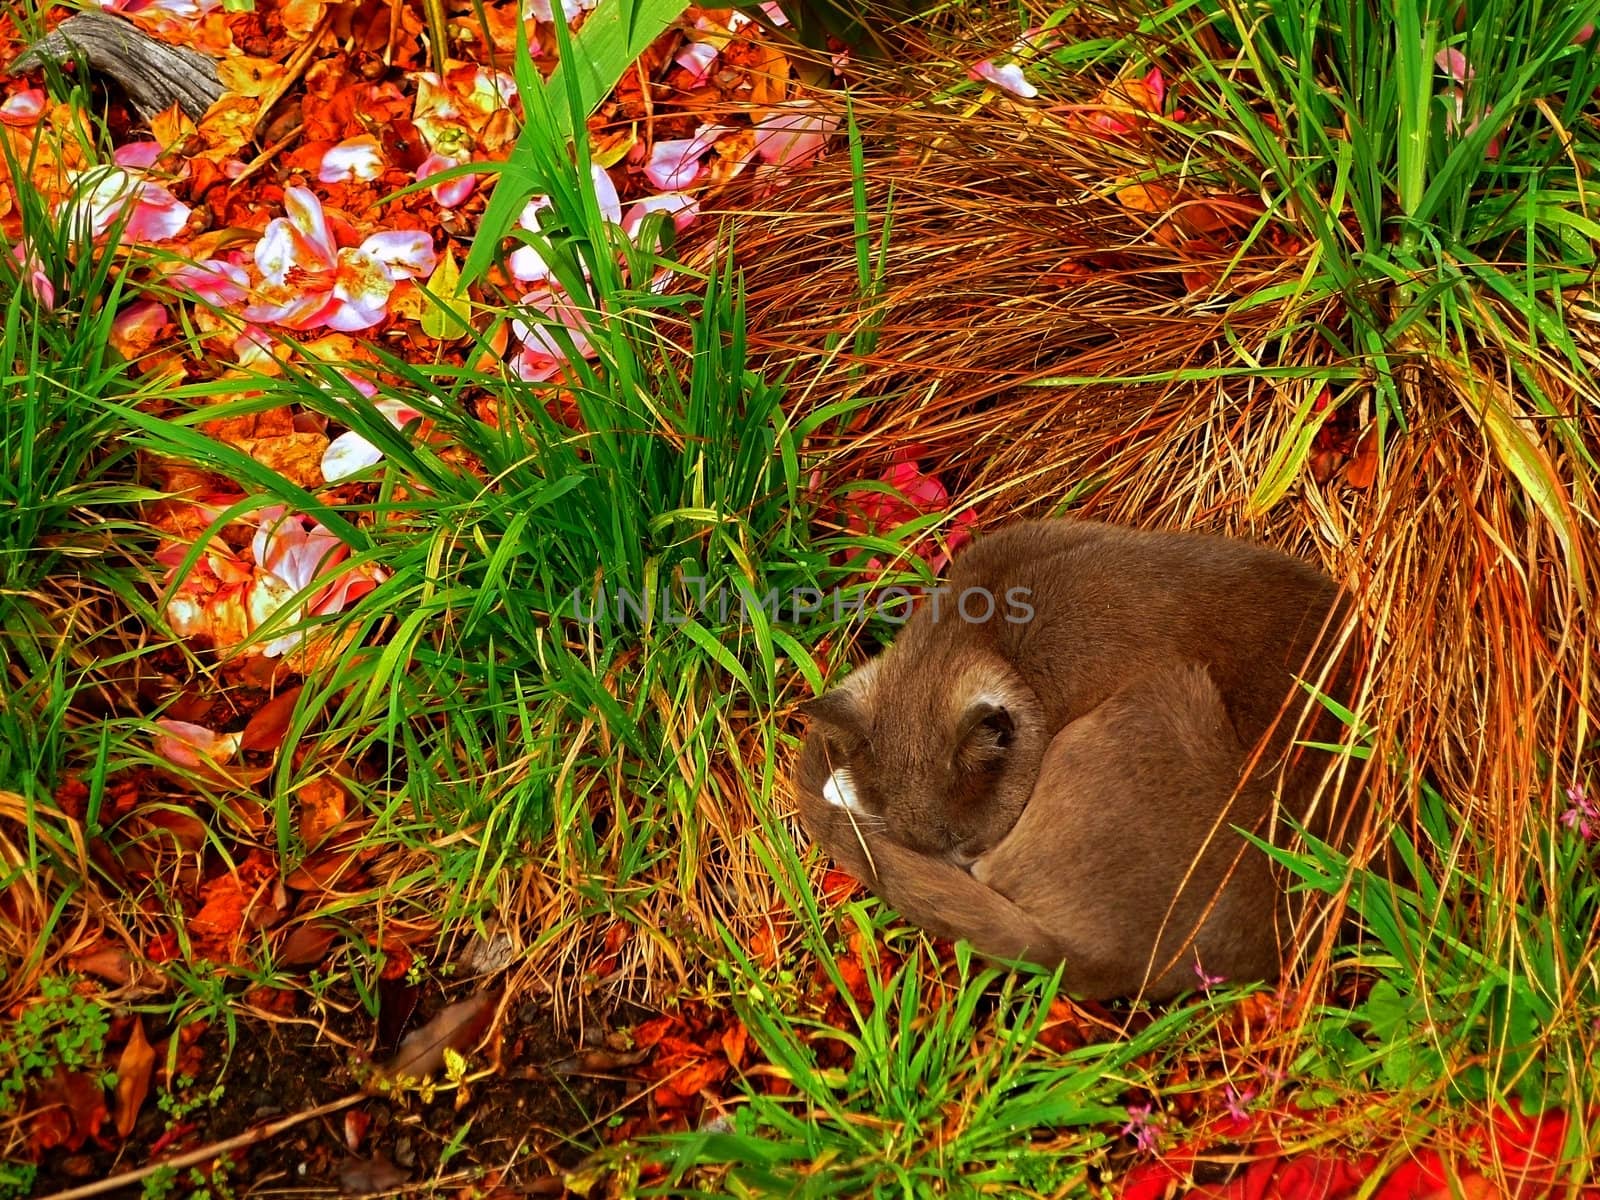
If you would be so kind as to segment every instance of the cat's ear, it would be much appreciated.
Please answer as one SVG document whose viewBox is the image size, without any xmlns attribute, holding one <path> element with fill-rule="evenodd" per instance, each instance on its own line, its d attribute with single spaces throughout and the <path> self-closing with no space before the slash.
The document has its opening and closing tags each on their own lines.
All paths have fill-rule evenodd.
<svg viewBox="0 0 1600 1200">
<path fill-rule="evenodd" d="M 802 703 L 795 710 L 811 722 L 820 723 L 848 739 L 863 742 L 868 740 L 872 722 L 873 685 L 877 671 L 877 659 L 855 671 L 839 686 L 814 699 Z"/>
<path fill-rule="evenodd" d="M 957 725 L 956 744 L 956 761 L 967 770 L 981 770 L 996 766 L 1003 761 L 1011 749 L 1016 731 L 1016 719 L 1005 703 L 981 696 L 971 701 L 963 711 Z"/>
</svg>

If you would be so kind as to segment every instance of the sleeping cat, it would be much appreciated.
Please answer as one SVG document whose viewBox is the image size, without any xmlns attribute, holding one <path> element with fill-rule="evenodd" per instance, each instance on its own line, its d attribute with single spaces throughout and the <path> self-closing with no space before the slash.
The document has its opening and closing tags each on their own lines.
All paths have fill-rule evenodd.
<svg viewBox="0 0 1600 1200">
<path fill-rule="evenodd" d="M 800 710 L 812 720 L 798 766 L 797 791 L 801 819 L 812 839 L 901 913 L 939 935 L 965 937 L 989 957 L 1065 964 L 1066 987 L 1081 996 L 1166 998 L 1206 977 L 1242 981 L 1276 976 L 1286 907 L 1269 860 L 1232 827 L 1282 839 L 1274 801 L 1318 835 L 1340 843 L 1354 808 L 1328 788 L 1312 803 L 1333 756 L 1295 741 L 1338 742 L 1339 726 L 1296 680 L 1343 700 L 1351 684 L 1347 657 L 1332 653 L 1350 606 L 1333 582 L 1303 561 L 1247 542 L 1199 534 L 1139 531 L 1082 520 L 1019 523 L 981 539 L 956 559 L 939 597 L 925 599 L 892 647 Z M 966 594 L 1026 599 L 1026 620 L 1015 605 L 958 602 Z"/>
</svg>

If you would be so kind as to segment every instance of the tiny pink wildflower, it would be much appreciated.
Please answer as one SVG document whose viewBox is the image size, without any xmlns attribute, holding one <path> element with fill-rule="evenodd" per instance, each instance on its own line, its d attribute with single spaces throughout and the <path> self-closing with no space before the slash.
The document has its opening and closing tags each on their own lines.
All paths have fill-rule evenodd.
<svg viewBox="0 0 1600 1200">
<path fill-rule="evenodd" d="M 1569 829 L 1576 831 L 1584 841 L 1593 840 L 1600 832 L 1600 810 L 1589 796 L 1584 785 L 1575 783 L 1565 789 L 1570 806 L 1560 815 L 1559 821 Z"/>
<path fill-rule="evenodd" d="M 1201 963 L 1197 958 L 1193 964 L 1193 970 L 1197 978 L 1199 989 L 1203 992 L 1208 992 L 1212 988 L 1226 981 L 1226 976 L 1211 974 L 1206 971 Z"/>
<path fill-rule="evenodd" d="M 1225 1084 L 1223 1091 L 1226 1108 L 1231 1119 L 1242 1124 L 1248 1121 L 1250 1108 L 1258 1093 L 1253 1089 L 1248 1089 L 1241 1093 L 1231 1084 Z"/>
<path fill-rule="evenodd" d="M 1137 1147 L 1146 1152 L 1154 1151 L 1158 1143 L 1159 1119 L 1153 1116 L 1153 1109 L 1151 1105 L 1129 1105 L 1125 1107 L 1130 1120 L 1120 1129 L 1121 1136 L 1133 1138 Z"/>
</svg>

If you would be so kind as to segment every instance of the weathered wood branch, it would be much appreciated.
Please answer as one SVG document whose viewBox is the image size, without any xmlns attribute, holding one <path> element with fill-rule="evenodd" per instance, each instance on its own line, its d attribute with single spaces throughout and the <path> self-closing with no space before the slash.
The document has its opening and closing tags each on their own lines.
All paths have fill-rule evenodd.
<svg viewBox="0 0 1600 1200">
<path fill-rule="evenodd" d="M 224 92 L 213 60 L 192 50 L 169 46 L 120 18 L 101 13 L 81 13 L 66 20 L 20 56 L 6 69 L 11 73 L 35 69 L 46 62 L 63 63 L 81 55 L 92 69 L 109 77 L 122 88 L 140 117 L 147 121 L 177 103 L 190 118 L 197 121 Z"/>
</svg>

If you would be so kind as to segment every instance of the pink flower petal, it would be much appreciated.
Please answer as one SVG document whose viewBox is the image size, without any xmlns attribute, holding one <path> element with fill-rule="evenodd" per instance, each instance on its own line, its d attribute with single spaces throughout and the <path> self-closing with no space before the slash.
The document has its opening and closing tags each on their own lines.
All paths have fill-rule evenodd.
<svg viewBox="0 0 1600 1200">
<path fill-rule="evenodd" d="M 381 177 L 385 166 L 384 158 L 376 138 L 371 135 L 360 135 L 342 141 L 325 152 L 318 169 L 318 180 L 326 185 L 351 181 L 370 182 Z"/>
<path fill-rule="evenodd" d="M 681 191 L 695 182 L 701 171 L 700 158 L 711 149 L 722 136 L 733 131 L 728 127 L 713 125 L 702 125 L 691 138 L 659 141 L 652 147 L 645 174 L 652 184 L 663 191 Z"/>
<path fill-rule="evenodd" d="M 689 86 L 701 86 L 720 53 L 716 46 L 707 42 L 688 42 L 674 57 L 674 63 L 690 73 Z"/>
<path fill-rule="evenodd" d="M 507 267 L 513 277 L 521 282 L 530 283 L 547 281 L 552 278 L 552 271 L 541 252 L 533 246 L 524 244 L 512 252 L 507 261 Z"/>
<path fill-rule="evenodd" d="M 649 214 L 659 212 L 671 214 L 675 228 L 680 231 L 689 225 L 698 215 L 698 201 L 694 197 L 682 192 L 669 192 L 642 198 L 630 207 L 622 223 L 624 230 L 631 239 L 636 236 L 642 223 Z"/>
<path fill-rule="evenodd" d="M 608 172 L 597 164 L 591 162 L 591 175 L 600 214 L 603 220 L 613 223 L 621 222 L 621 203 L 616 187 Z"/>
<path fill-rule="evenodd" d="M 123 229 L 123 237 L 130 242 L 141 243 L 161 241 L 176 237 L 186 227 L 192 210 L 160 185 L 142 181 L 139 196 L 132 213 Z"/>
<path fill-rule="evenodd" d="M 56 296 L 54 285 L 39 256 L 26 242 L 19 242 L 12 248 L 12 255 L 19 268 L 26 276 L 30 290 L 44 309 L 49 310 L 54 308 Z"/>
<path fill-rule="evenodd" d="M 113 154 L 113 161 L 120 167 L 137 170 L 149 170 L 162 156 L 162 146 L 154 140 L 139 140 L 116 148 Z"/>
<path fill-rule="evenodd" d="M 321 203 L 311 191 L 302 187 L 291 187 L 284 192 L 285 207 L 291 228 L 298 236 L 298 240 L 309 253 L 310 261 L 297 257 L 300 266 L 332 266 L 336 259 L 337 247 L 327 222 Z"/>
<path fill-rule="evenodd" d="M 520 302 L 523 306 L 565 328 L 571 340 L 575 352 L 582 357 L 590 357 L 596 352 L 586 335 L 589 327 L 585 316 L 565 293 L 553 285 L 524 294 Z M 559 365 L 570 358 L 548 326 L 531 324 L 515 318 L 512 324 L 513 333 L 535 357 L 541 357 Z"/>
<path fill-rule="evenodd" d="M 304 516 L 284 517 L 282 505 L 262 510 L 251 547 L 259 568 L 269 572 L 297 591 L 309 587 L 318 577 L 348 557 L 349 547 L 321 525 L 307 526 Z"/>
<path fill-rule="evenodd" d="M 1461 50 L 1450 48 L 1439 50 L 1434 59 L 1436 66 L 1443 71 L 1456 83 L 1465 84 L 1475 77 L 1475 70 Z"/>
<path fill-rule="evenodd" d="M 437 259 L 431 236 L 423 231 L 393 231 L 373 234 L 362 242 L 359 249 L 383 265 L 394 279 L 403 279 L 429 276 L 435 268 Z"/>
<path fill-rule="evenodd" d="M 755 153 L 762 161 L 792 168 L 801 166 L 818 156 L 824 148 L 830 135 L 839 127 L 839 117 L 833 114 L 811 111 L 808 102 L 795 102 L 774 111 L 756 124 Z"/>
<path fill-rule="evenodd" d="M 1015 63 L 998 66 L 986 59 L 975 64 L 969 69 L 969 77 L 989 83 L 1023 99 L 1033 99 L 1039 95 L 1038 90 L 1024 77 L 1021 66 Z"/>
<path fill-rule="evenodd" d="M 113 320 L 111 332 L 114 344 L 147 344 L 155 338 L 170 319 L 166 307 L 155 300 L 139 300 L 121 310 Z"/>
<path fill-rule="evenodd" d="M 40 88 L 27 88 L 12 94 L 0 106 L 0 122 L 17 127 L 25 127 L 36 123 L 42 114 L 45 106 L 45 93 Z"/>
<path fill-rule="evenodd" d="M 158 754 L 177 765 L 193 768 L 201 767 L 203 761 L 220 764 L 228 762 L 237 751 L 241 740 L 241 733 L 221 734 L 201 725 L 167 718 L 158 718 L 153 722 L 164 731 L 155 738 L 155 749 Z"/>
<path fill-rule="evenodd" d="M 335 302 L 321 319 L 329 328 L 339 332 L 359 332 L 373 327 L 381 322 L 387 314 L 387 303 L 376 304 L 368 299 L 354 297 L 346 299 L 336 298 Z"/>
<path fill-rule="evenodd" d="M 210 259 L 203 262 L 186 265 L 167 277 L 167 283 L 175 288 L 187 290 L 197 297 L 219 307 L 238 304 L 248 296 L 249 276 L 240 266 L 218 259 Z"/>
<path fill-rule="evenodd" d="M 523 9 L 523 19 L 531 18 L 548 24 L 554 22 L 554 7 L 551 0 L 526 0 Z M 561 6 L 564 20 L 569 23 L 582 13 L 594 9 L 600 0 L 562 0 Z"/>
<path fill-rule="evenodd" d="M 477 187 L 476 175 L 467 174 L 435 184 L 430 188 L 430 194 L 440 206 L 449 209 L 464 203 Z M 415 177 L 420 183 L 434 175 L 467 161 L 443 154 L 431 153 L 417 168 Z"/>
</svg>

